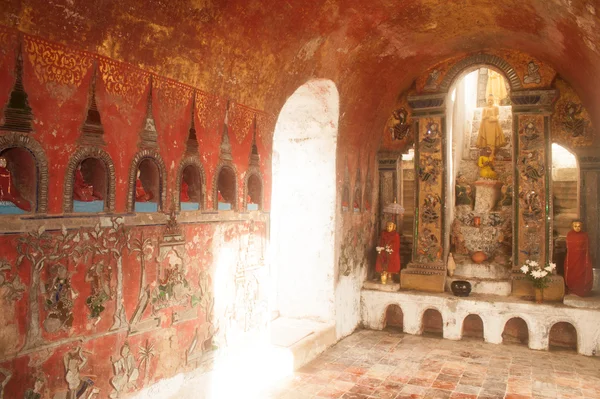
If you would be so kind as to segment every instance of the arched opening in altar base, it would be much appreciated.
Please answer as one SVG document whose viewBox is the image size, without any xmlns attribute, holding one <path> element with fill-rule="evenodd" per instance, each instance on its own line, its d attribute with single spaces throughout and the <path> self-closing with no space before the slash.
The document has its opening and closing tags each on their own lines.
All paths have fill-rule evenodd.
<svg viewBox="0 0 600 399">
<path fill-rule="evenodd" d="M 490 342 L 486 337 L 486 328 L 492 328 L 497 325 L 502 327 L 501 341 L 497 343 L 528 346 L 533 349 L 560 350 L 569 350 L 577 352 L 579 350 L 578 343 L 582 339 L 574 321 L 550 318 L 539 325 L 524 315 L 507 314 L 503 316 L 499 323 L 493 323 L 488 317 L 475 313 L 468 313 L 456 318 L 455 325 L 461 333 L 455 338 L 459 340 L 469 339 Z M 411 314 L 404 313 L 402 306 L 397 303 L 389 303 L 384 306 L 380 319 L 381 329 L 391 328 L 404 333 L 410 333 L 404 330 L 406 323 L 420 326 L 418 330 L 411 333 L 418 335 L 442 338 L 448 338 L 454 336 L 454 332 L 450 330 L 449 323 L 444 322 L 446 316 L 438 309 L 434 307 L 428 307 L 417 314 L 417 320 L 411 320 Z M 533 327 L 540 331 L 536 336 L 543 341 L 530 345 L 530 335 Z M 545 341 L 542 337 L 546 337 Z"/>
</svg>

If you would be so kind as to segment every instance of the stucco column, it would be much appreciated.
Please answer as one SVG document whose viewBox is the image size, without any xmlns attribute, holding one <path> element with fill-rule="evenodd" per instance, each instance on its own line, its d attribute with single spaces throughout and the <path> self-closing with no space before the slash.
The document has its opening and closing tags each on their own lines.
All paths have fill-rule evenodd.
<svg viewBox="0 0 600 399">
<path fill-rule="evenodd" d="M 444 102 L 446 97 L 446 93 L 428 95 L 410 96 L 408 100 L 413 112 L 413 130 L 415 134 L 415 219 L 414 227 L 412 260 L 401 273 L 401 287 L 407 289 L 415 289 L 443 293 L 446 273 L 443 255 L 445 253 L 444 222 L 445 187 L 447 178 L 446 167 L 446 123 Z"/>
<path fill-rule="evenodd" d="M 503 341 L 502 335 L 504 328 L 505 320 L 501 318 L 494 314 L 490 314 L 489 316 L 482 320 L 484 325 L 484 339 L 486 343 L 501 344 Z"/>
<path fill-rule="evenodd" d="M 552 106 L 558 94 L 556 90 L 526 90 L 511 93 L 511 99 L 513 106 L 513 135 L 515 142 L 513 146 L 514 182 L 515 199 L 513 203 L 514 220 L 513 227 L 513 259 L 512 294 L 518 296 L 535 296 L 532 284 L 519 270 L 526 260 L 532 260 L 544 264 L 552 260 L 552 217 L 553 213 L 551 187 L 551 148 L 550 133 Z M 564 295 L 564 283 L 562 277 L 554 276 L 549 287 L 544 290 L 544 297 L 548 300 L 561 300 Z"/>
</svg>

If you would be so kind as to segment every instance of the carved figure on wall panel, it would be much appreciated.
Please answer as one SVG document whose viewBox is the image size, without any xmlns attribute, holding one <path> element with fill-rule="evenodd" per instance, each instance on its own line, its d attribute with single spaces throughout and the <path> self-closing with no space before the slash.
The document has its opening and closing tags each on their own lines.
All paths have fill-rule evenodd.
<svg viewBox="0 0 600 399">
<path fill-rule="evenodd" d="M 423 201 L 423 210 L 421 214 L 421 218 L 424 223 L 433 223 L 437 221 L 440 216 L 438 212 L 438 207 L 441 203 L 441 198 L 438 194 L 432 195 L 434 194 L 427 194 Z"/>
<path fill-rule="evenodd" d="M 437 180 L 441 173 L 442 167 L 442 163 L 441 159 L 429 156 L 427 157 L 420 157 L 419 176 L 422 182 L 432 185 L 437 183 Z"/>
<path fill-rule="evenodd" d="M 524 75 L 524 83 L 527 84 L 539 84 L 541 81 L 541 77 L 539 71 L 539 66 L 532 60 L 528 62 L 527 70 L 527 74 Z"/>
<path fill-rule="evenodd" d="M 188 280 L 185 275 L 185 271 L 182 258 L 175 250 L 171 250 L 166 254 L 166 259 L 162 262 L 164 266 L 163 271 L 163 276 L 159 278 L 158 284 L 156 288 L 152 293 L 152 302 L 153 306 L 156 310 L 176 305 L 185 303 L 191 294 Z"/>
<path fill-rule="evenodd" d="M 408 113 L 405 108 L 401 108 L 393 111 L 393 116 L 397 121 L 389 128 L 391 135 L 392 140 L 403 140 L 408 137 L 411 131 L 411 127 L 408 118 Z"/>
<path fill-rule="evenodd" d="M 441 140 L 441 136 L 440 127 L 438 123 L 434 121 L 429 121 L 424 135 L 421 140 L 419 147 L 419 151 L 423 153 L 434 153 L 440 151 Z"/>
<path fill-rule="evenodd" d="M 473 205 L 472 187 L 468 182 L 466 177 L 462 173 L 456 178 L 455 193 L 455 203 L 457 206 L 466 205 L 472 207 Z"/>
<path fill-rule="evenodd" d="M 437 88 L 437 82 L 439 78 L 440 74 L 440 72 L 438 69 L 434 69 L 429 75 L 426 82 L 425 87 L 424 85 L 424 90 L 429 91 L 435 91 Z"/>
<path fill-rule="evenodd" d="M 140 237 L 130 237 L 127 246 L 130 253 L 135 254 L 137 259 L 140 263 L 140 281 L 138 291 L 138 301 L 134 312 L 130 320 L 130 330 L 132 331 L 145 330 L 137 325 L 142 321 L 142 317 L 150 302 L 151 292 L 151 286 L 146 281 L 146 263 L 152 260 L 155 247 L 153 240 L 144 236 L 143 231 Z M 156 327 L 156 323 L 151 323 L 153 327 Z M 149 325 L 143 327 L 151 327 Z"/>
<path fill-rule="evenodd" d="M 542 144 L 541 135 L 537 128 L 536 124 L 532 120 L 525 123 L 520 135 L 520 140 L 523 151 L 524 150 L 536 149 Z"/>
<path fill-rule="evenodd" d="M 523 210 L 522 214 L 525 222 L 528 223 L 537 223 L 542 221 L 543 215 L 543 210 L 539 194 L 532 190 L 529 190 L 521 192 L 521 196 L 523 205 Z"/>
<path fill-rule="evenodd" d="M 545 164 L 541 158 L 542 156 L 540 152 L 536 150 L 531 151 L 523 151 L 520 160 L 520 172 L 522 179 L 526 181 L 531 183 L 535 183 L 543 177 L 545 173 Z"/>
<path fill-rule="evenodd" d="M 112 399 L 120 398 L 122 393 L 125 393 L 137 389 L 137 381 L 139 377 L 139 370 L 137 366 L 137 363 L 131 351 L 128 343 L 127 342 L 121 347 L 120 356 L 121 357 L 115 358 L 111 356 L 111 362 L 113 366 L 114 377 L 111 378 L 110 382 L 114 389 L 112 393 L 108 396 Z"/>
<path fill-rule="evenodd" d="M 564 118 L 562 123 L 566 131 L 574 138 L 583 136 L 585 135 L 586 121 L 581 115 L 583 111 L 583 105 L 579 104 L 569 101 L 564 106 Z"/>
<path fill-rule="evenodd" d="M 419 237 L 419 241 L 418 250 L 419 258 L 421 262 L 432 262 L 436 259 L 441 255 L 441 247 L 438 239 L 436 235 L 428 228 L 424 228 L 421 233 Z"/>
<path fill-rule="evenodd" d="M 47 332 L 54 333 L 61 329 L 67 330 L 72 327 L 74 317 L 72 312 L 75 298 L 79 295 L 73 289 L 67 266 L 61 264 L 57 264 L 52 268 L 51 279 L 46 285 L 47 298 L 45 302 L 48 313 L 44 322 L 44 327 Z"/>
</svg>

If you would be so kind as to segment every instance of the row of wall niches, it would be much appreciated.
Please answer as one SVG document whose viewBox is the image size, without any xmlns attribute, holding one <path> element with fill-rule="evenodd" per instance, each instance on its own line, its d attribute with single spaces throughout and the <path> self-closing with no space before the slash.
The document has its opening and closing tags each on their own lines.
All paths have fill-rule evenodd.
<svg viewBox="0 0 600 399">
<path fill-rule="evenodd" d="M 238 173 L 232 162 L 218 165 L 210 193 L 207 194 L 207 184 L 203 166 L 197 157 L 187 157 L 182 161 L 177 171 L 176 187 L 171 192 L 173 203 L 179 211 L 206 211 L 207 195 L 212 196 L 212 211 L 244 210 L 257 211 L 262 209 L 263 195 L 263 178 L 256 168 L 247 172 L 244 180 L 243 201 L 238 201 Z M 14 146 L 0 151 L 0 215 L 46 213 L 47 207 L 48 189 L 58 185 L 49 183 L 47 160 L 40 146 L 33 140 L 28 141 L 38 146 Z M 70 159 L 64 179 L 63 206 L 64 213 L 93 213 L 114 212 L 116 184 L 115 168 L 111 158 L 104 150 L 96 148 L 82 148 Z M 130 166 L 126 206 L 128 212 L 164 212 L 167 201 L 166 185 L 167 175 L 164 163 L 157 152 L 149 151 L 140 151 L 134 158 Z"/>
</svg>

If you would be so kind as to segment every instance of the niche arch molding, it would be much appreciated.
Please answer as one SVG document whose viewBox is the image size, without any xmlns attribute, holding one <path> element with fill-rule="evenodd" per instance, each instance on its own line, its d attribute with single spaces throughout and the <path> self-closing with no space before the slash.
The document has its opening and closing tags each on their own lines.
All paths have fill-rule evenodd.
<svg viewBox="0 0 600 399">
<path fill-rule="evenodd" d="M 143 149 L 135 155 L 130 165 L 129 174 L 129 182 L 127 202 L 127 212 L 133 212 L 135 204 L 134 197 L 136 180 L 137 176 L 137 171 L 142 161 L 149 160 L 155 163 L 159 172 L 159 190 L 160 194 L 158 198 L 160 202 L 158 205 L 158 212 L 164 211 L 166 206 L 167 190 L 167 176 L 165 163 L 159 152 L 153 149 Z"/>
<path fill-rule="evenodd" d="M 27 134 L 12 132 L 0 136 L 0 153 L 13 148 L 22 148 L 28 151 L 33 157 L 36 164 L 36 182 L 37 186 L 36 195 L 36 205 L 33 213 L 42 214 L 47 213 L 48 191 L 48 184 L 49 180 L 48 171 L 48 162 L 47 157 L 41 145 L 34 139 Z"/>
<path fill-rule="evenodd" d="M 499 56 L 488 54 L 476 54 L 462 59 L 452 66 L 445 75 L 442 81 L 438 87 L 437 92 L 444 93 L 448 92 L 453 82 L 454 82 L 466 72 L 476 67 L 488 66 L 498 70 L 504 75 L 509 83 L 511 90 L 511 92 L 524 89 L 514 68 L 505 60 Z"/>
<path fill-rule="evenodd" d="M 232 210 L 239 211 L 238 198 L 238 173 L 237 169 L 233 163 L 229 162 L 220 162 L 217 167 L 213 179 L 212 195 L 213 201 L 213 209 L 218 211 L 218 193 L 219 189 L 218 185 L 219 179 L 221 172 L 225 169 L 230 169 L 234 176 L 234 196 L 232 206 Z"/>
<path fill-rule="evenodd" d="M 262 176 L 258 167 L 251 167 L 247 172 L 244 179 L 243 207 L 244 210 L 247 210 L 247 198 L 249 194 L 249 183 L 252 176 L 256 177 L 260 183 L 260 195 L 258 199 L 259 210 L 263 210 L 264 186 L 264 182 Z"/>
<path fill-rule="evenodd" d="M 65 174 L 65 178 L 63 200 L 63 213 L 69 213 L 73 212 L 73 187 L 76 167 L 83 161 L 90 158 L 96 159 L 103 163 L 106 171 L 107 189 L 106 198 L 104 202 L 104 212 L 114 212 L 115 208 L 116 175 L 113 161 L 109 154 L 102 149 L 95 147 L 81 147 L 70 158 Z"/>
<path fill-rule="evenodd" d="M 206 208 L 206 176 L 204 168 L 200 160 L 195 155 L 191 155 L 184 158 L 180 163 L 177 174 L 176 181 L 176 189 L 175 187 L 177 198 L 175 201 L 175 208 L 178 213 L 181 209 L 181 201 L 178 200 L 181 191 L 181 187 L 183 179 L 183 173 L 188 166 L 196 167 L 200 175 L 201 181 L 201 190 L 202 200 L 200 203 L 200 211 L 205 210 Z"/>
</svg>

